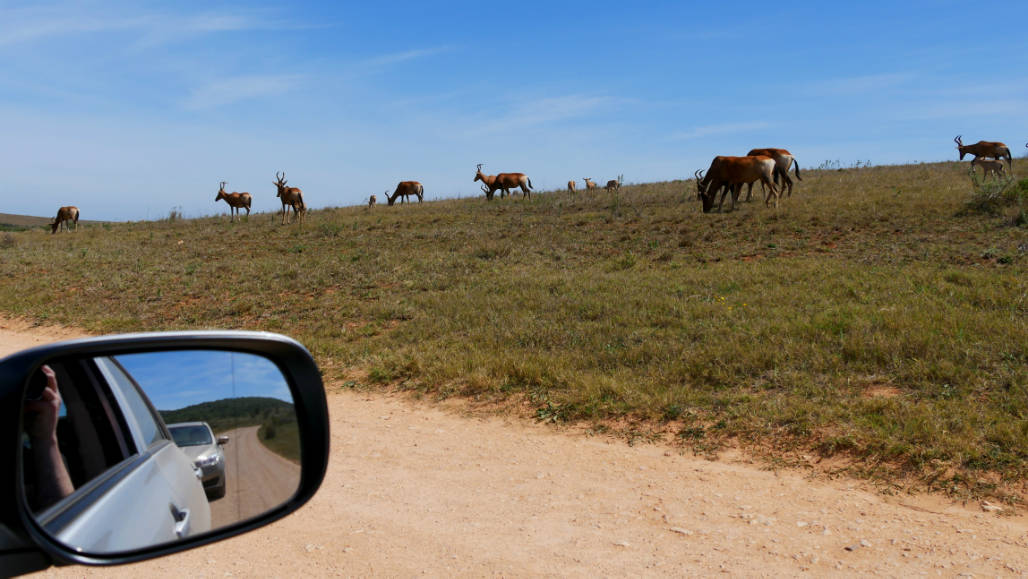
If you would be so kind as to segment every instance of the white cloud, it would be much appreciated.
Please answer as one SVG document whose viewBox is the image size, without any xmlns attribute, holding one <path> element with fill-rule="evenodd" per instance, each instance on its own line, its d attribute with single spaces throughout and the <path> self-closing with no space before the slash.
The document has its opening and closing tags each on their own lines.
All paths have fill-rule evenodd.
<svg viewBox="0 0 1028 579">
<path fill-rule="evenodd" d="M 616 104 L 618 100 L 611 97 L 582 95 L 569 95 L 557 97 L 549 97 L 522 102 L 514 106 L 509 112 L 494 119 L 478 123 L 467 123 L 474 128 L 467 132 L 468 136 L 504 133 L 514 130 L 544 125 L 569 119 L 584 117 Z"/>
<path fill-rule="evenodd" d="M 774 125 L 764 121 L 732 123 L 702 126 L 690 130 L 675 132 L 668 136 L 666 140 L 691 140 L 714 135 L 742 133 L 770 128 Z"/>
<path fill-rule="evenodd" d="M 301 75 L 251 75 L 249 76 L 239 76 L 213 82 L 192 91 L 182 104 L 187 110 L 203 110 L 215 108 L 246 100 L 282 94 L 295 89 L 306 78 Z"/>
<path fill-rule="evenodd" d="M 809 91 L 819 94 L 830 94 L 835 95 L 839 94 L 868 93 L 882 90 L 906 83 L 916 78 L 913 74 L 905 73 L 888 73 L 884 74 L 867 75 L 830 79 L 813 83 L 808 86 Z"/>
</svg>

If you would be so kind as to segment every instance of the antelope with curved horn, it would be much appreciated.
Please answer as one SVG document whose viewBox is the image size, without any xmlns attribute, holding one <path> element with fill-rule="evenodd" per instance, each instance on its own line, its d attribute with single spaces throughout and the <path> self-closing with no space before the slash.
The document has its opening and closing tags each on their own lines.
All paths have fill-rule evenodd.
<svg viewBox="0 0 1028 579">
<path fill-rule="evenodd" d="M 216 196 L 215 201 L 224 199 L 230 208 L 231 220 L 233 223 L 240 209 L 245 209 L 247 220 L 250 213 L 252 197 L 248 192 L 238 192 L 226 193 L 224 188 L 227 182 L 221 180 L 218 192 Z"/>
<path fill-rule="evenodd" d="M 957 145 L 960 160 L 963 160 L 966 154 L 970 154 L 976 157 L 991 158 L 999 160 L 1006 159 L 1011 172 L 1012 170 L 1012 156 L 1008 147 L 1003 142 L 994 142 L 980 141 L 971 145 L 963 145 L 962 140 L 962 135 L 958 135 L 954 140 Z"/>
<path fill-rule="evenodd" d="M 787 149 L 773 148 L 763 148 L 761 149 L 753 149 L 748 152 L 746 156 L 767 156 L 773 158 L 776 164 L 776 168 L 774 174 L 774 181 L 776 185 L 780 185 L 781 189 L 787 188 L 787 195 L 791 198 L 791 191 L 793 186 L 793 182 L 788 174 L 790 168 L 794 165 L 795 176 L 798 180 L 802 180 L 798 163 L 792 154 Z M 749 201 L 752 193 L 752 184 L 750 184 L 746 201 Z"/>
<path fill-rule="evenodd" d="M 423 200 L 423 187 L 421 183 L 417 181 L 402 181 L 397 186 L 392 196 L 390 197 L 386 191 L 386 198 L 389 206 L 392 206 L 397 198 L 401 197 L 401 203 L 404 203 L 412 194 L 418 198 L 420 204 Z"/>
<path fill-rule="evenodd" d="M 282 224 L 286 224 L 287 207 L 291 207 L 293 211 L 293 218 L 302 224 L 305 219 L 307 209 L 303 197 L 301 189 L 293 187 L 287 187 L 284 171 L 279 177 L 279 172 L 276 172 L 276 179 L 273 183 L 277 188 L 278 191 L 276 196 L 279 197 L 282 203 Z"/>
<path fill-rule="evenodd" d="M 703 212 L 708 213 L 712 210 L 717 193 L 721 192 L 718 210 L 720 212 L 725 198 L 730 189 L 732 193 L 732 205 L 730 210 L 733 210 L 743 184 L 748 184 L 758 180 L 769 190 L 765 197 L 765 205 L 769 205 L 772 197 L 774 198 L 774 208 L 778 207 L 779 196 L 772 179 L 776 165 L 773 158 L 765 156 L 748 156 L 744 157 L 716 156 L 712 162 L 705 177 L 702 171 L 695 172 L 698 195 L 703 203 Z"/>
<path fill-rule="evenodd" d="M 72 231 L 71 224 L 75 224 L 75 229 L 77 232 L 77 225 L 79 218 L 79 209 L 75 206 L 60 206 L 54 221 L 50 224 L 54 235 L 60 227 L 68 231 Z"/>
<path fill-rule="evenodd" d="M 623 175 L 619 175 L 617 180 L 609 180 L 606 185 L 606 192 L 615 192 L 619 191 L 623 179 Z"/>
<path fill-rule="evenodd" d="M 481 170 L 482 164 L 477 164 L 477 172 L 473 182 L 482 181 L 483 184 L 482 189 L 485 193 L 488 200 L 492 200 L 494 193 L 498 188 L 501 192 L 501 198 L 510 194 L 510 189 L 516 189 L 520 187 L 522 195 L 530 199 L 532 184 L 529 178 L 524 173 L 502 173 L 495 175 L 486 175 Z"/>
<path fill-rule="evenodd" d="M 596 189 L 598 185 L 589 178 L 583 178 L 584 181 L 586 186 L 586 191 L 594 189 Z"/>
</svg>

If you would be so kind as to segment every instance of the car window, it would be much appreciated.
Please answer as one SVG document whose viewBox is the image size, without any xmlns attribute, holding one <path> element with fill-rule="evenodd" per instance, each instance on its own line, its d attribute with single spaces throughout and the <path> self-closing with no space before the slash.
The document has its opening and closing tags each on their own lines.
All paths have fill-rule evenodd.
<svg viewBox="0 0 1028 579">
<path fill-rule="evenodd" d="M 188 425 L 186 426 L 170 426 L 169 429 L 176 445 L 181 447 L 186 446 L 208 445 L 213 444 L 213 439 L 209 428 L 203 425 Z"/>
<path fill-rule="evenodd" d="M 119 399 L 121 407 L 128 409 L 126 419 L 135 426 L 132 429 L 139 438 L 139 448 L 146 448 L 154 443 L 167 439 L 160 422 L 151 406 L 141 395 L 134 381 L 117 362 L 109 358 L 98 358 L 95 363 L 111 386 L 115 398 Z"/>
</svg>

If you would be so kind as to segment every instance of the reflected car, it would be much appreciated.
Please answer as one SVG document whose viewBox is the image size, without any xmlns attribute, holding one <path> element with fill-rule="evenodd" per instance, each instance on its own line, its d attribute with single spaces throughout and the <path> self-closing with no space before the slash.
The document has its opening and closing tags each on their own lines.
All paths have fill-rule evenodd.
<svg viewBox="0 0 1028 579">
<path fill-rule="evenodd" d="M 201 473 L 200 477 L 205 491 L 209 499 L 215 499 L 222 498 L 226 491 L 226 480 L 225 457 L 221 446 L 229 439 L 225 437 L 215 437 L 208 423 L 204 422 L 185 422 L 167 425 L 175 443 L 189 458 Z"/>
</svg>

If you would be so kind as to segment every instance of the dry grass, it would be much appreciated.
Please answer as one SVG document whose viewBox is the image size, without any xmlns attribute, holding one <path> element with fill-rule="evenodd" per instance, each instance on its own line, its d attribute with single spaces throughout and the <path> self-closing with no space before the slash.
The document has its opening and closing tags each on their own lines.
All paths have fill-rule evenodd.
<svg viewBox="0 0 1028 579">
<path fill-rule="evenodd" d="M 624 432 L 675 432 L 679 441 L 703 452 L 732 441 L 785 458 L 799 452 L 845 461 L 867 476 L 893 481 L 913 477 L 933 487 L 966 494 L 1015 493 L 1028 473 L 1028 235 L 1013 206 L 994 214 L 965 210 L 974 192 L 964 163 L 809 171 L 777 213 L 754 201 L 732 213 L 702 215 L 692 181 L 624 186 L 619 194 L 558 192 L 505 201 L 457 200 L 389 207 L 313 211 L 305 228 L 277 226 L 267 213 L 230 225 L 228 217 L 115 225 L 56 237 L 38 230 L 12 233 L 16 242 L 0 247 L 0 302 L 8 313 L 106 332 L 183 328 L 243 328 L 286 332 L 307 344 L 329 376 L 359 387 L 399 387 L 438 397 L 459 396 L 531 411 L 538 419 L 616 425 Z M 1017 159 L 1014 173 L 1027 173 L 1028 163 Z"/>
</svg>

